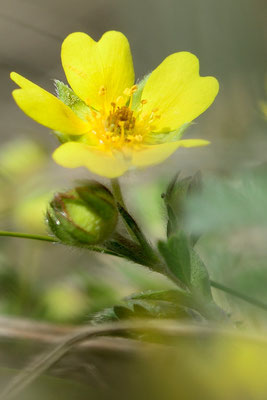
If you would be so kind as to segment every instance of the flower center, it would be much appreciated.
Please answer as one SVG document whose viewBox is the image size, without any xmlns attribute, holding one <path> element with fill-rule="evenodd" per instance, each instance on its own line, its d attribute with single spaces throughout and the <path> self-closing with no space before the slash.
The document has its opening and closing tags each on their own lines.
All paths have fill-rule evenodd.
<svg viewBox="0 0 267 400">
<path fill-rule="evenodd" d="M 135 125 L 136 118 L 133 111 L 126 106 L 116 107 L 116 103 L 111 103 L 112 109 L 109 114 L 106 120 L 106 127 L 107 131 L 112 133 L 115 135 L 124 136 L 125 140 L 126 138 L 133 133 Z"/>
<path fill-rule="evenodd" d="M 157 113 L 158 110 L 154 110 L 148 115 L 142 115 L 143 105 L 147 103 L 147 100 L 142 100 L 137 109 L 132 110 L 133 95 L 137 89 L 137 85 L 135 85 L 131 88 L 126 88 L 123 94 L 128 97 L 127 105 L 125 105 L 125 97 L 119 96 L 116 101 L 111 103 L 111 104 L 107 113 L 103 102 L 103 109 L 99 111 L 92 111 L 91 115 L 88 118 L 92 126 L 91 132 L 97 140 L 98 144 L 102 145 L 110 149 L 110 150 L 127 146 L 139 147 L 147 134 L 153 130 L 155 120 L 160 117 Z M 104 87 L 100 87 L 99 94 L 104 98 L 106 91 Z"/>
</svg>

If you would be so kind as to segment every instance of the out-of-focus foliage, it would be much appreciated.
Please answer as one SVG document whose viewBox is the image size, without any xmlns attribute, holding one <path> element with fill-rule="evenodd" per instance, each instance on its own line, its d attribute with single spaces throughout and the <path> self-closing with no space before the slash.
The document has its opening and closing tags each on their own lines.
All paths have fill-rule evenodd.
<svg viewBox="0 0 267 400">
<path fill-rule="evenodd" d="M 48 164 L 48 156 L 43 148 L 37 142 L 27 139 L 16 139 L 5 143 L 1 148 L 0 153 L 0 183 L 1 187 L 0 206 L 0 218 L 2 230 L 6 226 L 12 226 L 13 229 L 40 233 L 44 233 L 46 230 L 44 219 L 47 204 L 52 195 L 54 181 L 50 178 L 46 171 Z"/>
<path fill-rule="evenodd" d="M 267 387 L 266 379 L 267 355 L 266 339 L 239 335 L 232 331 L 208 333 L 201 329 L 198 334 L 190 334 L 196 327 L 183 325 L 184 330 L 175 335 L 175 325 L 166 321 L 165 326 L 170 328 L 169 335 L 162 335 L 158 332 L 146 332 L 145 326 L 142 332 L 142 337 L 146 344 L 131 340 L 132 347 L 126 347 L 126 341 L 115 337 L 93 342 L 91 346 L 88 342 L 84 342 L 82 347 L 76 348 L 62 359 L 58 361 L 56 365 L 23 391 L 16 399 L 26 400 L 35 399 L 37 394 L 39 399 L 56 400 L 59 392 L 64 394 L 64 399 L 99 400 L 127 399 L 131 400 L 162 399 L 175 400 L 179 398 L 187 400 L 194 400 L 198 398 L 212 400 L 242 400 L 246 399 L 261 400 L 266 399 Z M 17 373 L 17 369 L 1 369 L 1 377 L 3 382 L 9 379 Z M 11 358 L 15 356 L 17 349 L 7 344 Z M 14 360 L 10 362 L 10 368 L 14 368 Z M 30 351 L 31 345 L 26 348 Z"/>
</svg>

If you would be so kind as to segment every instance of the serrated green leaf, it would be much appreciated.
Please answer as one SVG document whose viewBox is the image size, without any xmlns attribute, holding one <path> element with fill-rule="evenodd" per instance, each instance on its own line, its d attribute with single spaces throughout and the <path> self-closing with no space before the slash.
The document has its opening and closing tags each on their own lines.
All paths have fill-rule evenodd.
<svg viewBox="0 0 267 400">
<path fill-rule="evenodd" d="M 190 287 L 191 281 L 191 266 L 190 253 L 188 241 L 185 235 L 182 232 L 178 235 L 172 236 L 165 242 L 161 241 L 158 243 L 158 247 L 161 254 L 164 258 L 168 267 L 172 274 L 178 278 L 182 283 L 188 287 Z"/>
<path fill-rule="evenodd" d="M 126 298 L 126 300 L 159 300 L 171 302 L 187 307 L 193 307 L 194 301 L 191 294 L 188 292 L 182 289 L 171 289 L 169 290 L 149 290 L 144 292 L 132 294 L 132 295 Z"/>
<path fill-rule="evenodd" d="M 168 216 L 167 227 L 167 236 L 175 235 L 181 230 L 183 229 L 185 216 L 184 210 L 185 206 L 185 201 L 187 197 L 194 189 L 196 185 L 198 174 L 178 180 L 179 173 L 178 172 L 170 182 L 165 193 L 161 195 L 164 200 Z"/>
<path fill-rule="evenodd" d="M 93 314 L 90 319 L 90 321 L 94 324 L 99 324 L 107 322 L 110 322 L 118 320 L 118 318 L 115 313 L 113 307 L 110 307 Z"/>
<path fill-rule="evenodd" d="M 182 283 L 186 285 L 193 294 L 195 296 L 206 301 L 211 301 L 212 297 L 209 276 L 204 263 L 194 249 L 190 247 L 188 240 L 184 234 L 180 232 L 180 234 L 169 238 L 166 242 L 161 241 L 158 245 L 160 252 L 164 258 L 169 269 Z"/>
<path fill-rule="evenodd" d="M 191 249 L 191 277 L 190 281 L 191 289 L 195 292 L 198 297 L 200 297 L 204 298 L 209 301 L 212 300 L 212 296 L 209 276 L 206 267 L 204 263 L 194 249 Z"/>
<path fill-rule="evenodd" d="M 113 309 L 115 314 L 118 319 L 127 319 L 133 317 L 134 313 L 133 314 L 133 310 L 128 307 L 120 305 L 116 306 L 114 306 Z"/>
<path fill-rule="evenodd" d="M 178 171 L 171 180 L 167 187 L 166 194 L 164 197 L 165 201 L 168 202 L 169 202 L 173 193 L 174 188 L 180 174 L 180 171 Z"/>
<path fill-rule="evenodd" d="M 127 305 L 132 311 L 132 315 L 129 314 L 129 317 L 140 318 L 185 318 L 189 315 L 186 307 L 168 301 L 162 300 L 142 300 L 131 300 L 127 301 Z"/>
</svg>

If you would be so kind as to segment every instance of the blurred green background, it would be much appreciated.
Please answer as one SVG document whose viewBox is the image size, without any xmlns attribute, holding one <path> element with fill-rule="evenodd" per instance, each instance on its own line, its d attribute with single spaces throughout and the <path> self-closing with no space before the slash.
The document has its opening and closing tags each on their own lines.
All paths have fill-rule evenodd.
<svg viewBox="0 0 267 400">
<path fill-rule="evenodd" d="M 247 172 L 266 162 L 267 124 L 260 108 L 260 102 L 266 100 L 265 83 L 266 71 L 267 5 L 265 0 L 138 0 L 132 1 L 126 0 L 45 0 L 2 0 L 0 15 L 0 100 L 1 130 L 0 167 L 1 175 L 0 218 L 1 228 L 40 233 L 47 231 L 43 219 L 46 200 L 57 190 L 70 187 L 75 177 L 93 177 L 87 170 L 64 170 L 50 159 L 51 152 L 58 144 L 48 130 L 26 117 L 16 106 L 10 93 L 14 87 L 8 76 L 13 69 L 50 91 L 54 91 L 53 78 L 65 80 L 60 61 L 60 46 L 64 38 L 73 31 L 84 31 L 97 40 L 105 31 L 113 29 L 122 31 L 128 38 L 132 49 L 137 79 L 149 72 L 171 53 L 184 50 L 193 52 L 200 58 L 200 74 L 216 76 L 220 83 L 220 92 L 212 107 L 204 113 L 188 131 L 186 136 L 211 140 L 211 145 L 205 148 L 179 150 L 165 163 L 141 172 L 132 172 L 121 179 L 126 199 L 138 220 L 153 240 L 163 237 L 165 230 L 165 212 L 160 195 L 172 175 L 179 169 L 184 176 L 201 169 L 207 188 L 201 198 L 186 204 L 187 228 L 205 233 L 197 247 L 204 258 L 213 278 L 267 301 L 266 287 L 267 281 L 266 258 L 264 235 L 266 224 L 258 230 L 259 219 L 266 213 L 265 202 L 250 198 L 235 225 L 230 223 L 237 210 L 232 207 L 233 196 L 231 189 L 236 190 L 248 179 L 261 191 L 263 200 L 267 196 L 266 173 L 261 171 L 259 180 Z M 88 252 L 10 238 L 0 238 L 0 281 L 1 290 L 0 312 L 47 319 L 59 322 L 84 322 L 91 313 L 120 301 L 121 297 L 138 290 L 169 287 L 170 283 L 158 276 L 111 257 L 97 256 Z M 248 307 L 242 315 L 242 304 L 220 295 L 218 299 L 231 313 L 234 307 L 234 320 L 245 319 L 250 311 L 252 316 L 248 321 L 264 322 L 264 318 Z M 243 219 L 256 208 L 260 217 L 252 215 L 244 229 Z M 241 196 L 249 197 L 249 188 Z M 256 246 L 251 245 L 251 234 Z"/>
</svg>

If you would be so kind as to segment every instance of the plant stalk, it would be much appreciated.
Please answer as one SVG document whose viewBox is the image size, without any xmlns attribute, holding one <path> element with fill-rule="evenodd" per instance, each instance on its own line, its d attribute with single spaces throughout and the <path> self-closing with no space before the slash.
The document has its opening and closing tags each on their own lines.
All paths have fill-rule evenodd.
<svg viewBox="0 0 267 400">
<path fill-rule="evenodd" d="M 259 300 L 246 295 L 224 285 L 210 279 L 211 286 L 217 289 L 229 294 L 246 302 L 250 304 L 258 307 L 266 311 L 267 311 L 267 305 Z M 21 238 L 35 240 L 44 241 L 54 243 L 60 243 L 59 240 L 53 237 L 42 235 L 31 234 L 16 232 L 4 231 L 0 231 L 0 236 L 7 237 Z M 98 246 L 92 246 L 92 248 L 88 248 L 89 250 L 104 254 L 115 255 L 113 256 L 118 256 L 116 253 L 106 249 L 97 247 Z M 157 271 L 160 272 L 164 274 L 164 271 Z"/>
<path fill-rule="evenodd" d="M 42 235 L 31 234 L 16 232 L 4 231 L 0 231 L 0 236 L 10 237 L 21 238 L 36 240 L 42 241 L 53 242 L 60 242 L 54 237 L 53 237 Z"/>
<path fill-rule="evenodd" d="M 267 311 L 267 304 L 264 303 L 259 300 L 253 298 L 237 291 L 234 289 L 230 288 L 212 280 L 210 280 L 210 282 L 211 286 L 215 288 L 231 295 L 249 303 L 252 305 L 256 306 L 266 311 Z"/>
<path fill-rule="evenodd" d="M 114 178 L 112 179 L 111 180 L 111 185 L 113 193 L 114 196 L 117 202 L 126 210 L 127 210 L 123 197 L 120 184 L 118 178 Z"/>
</svg>

